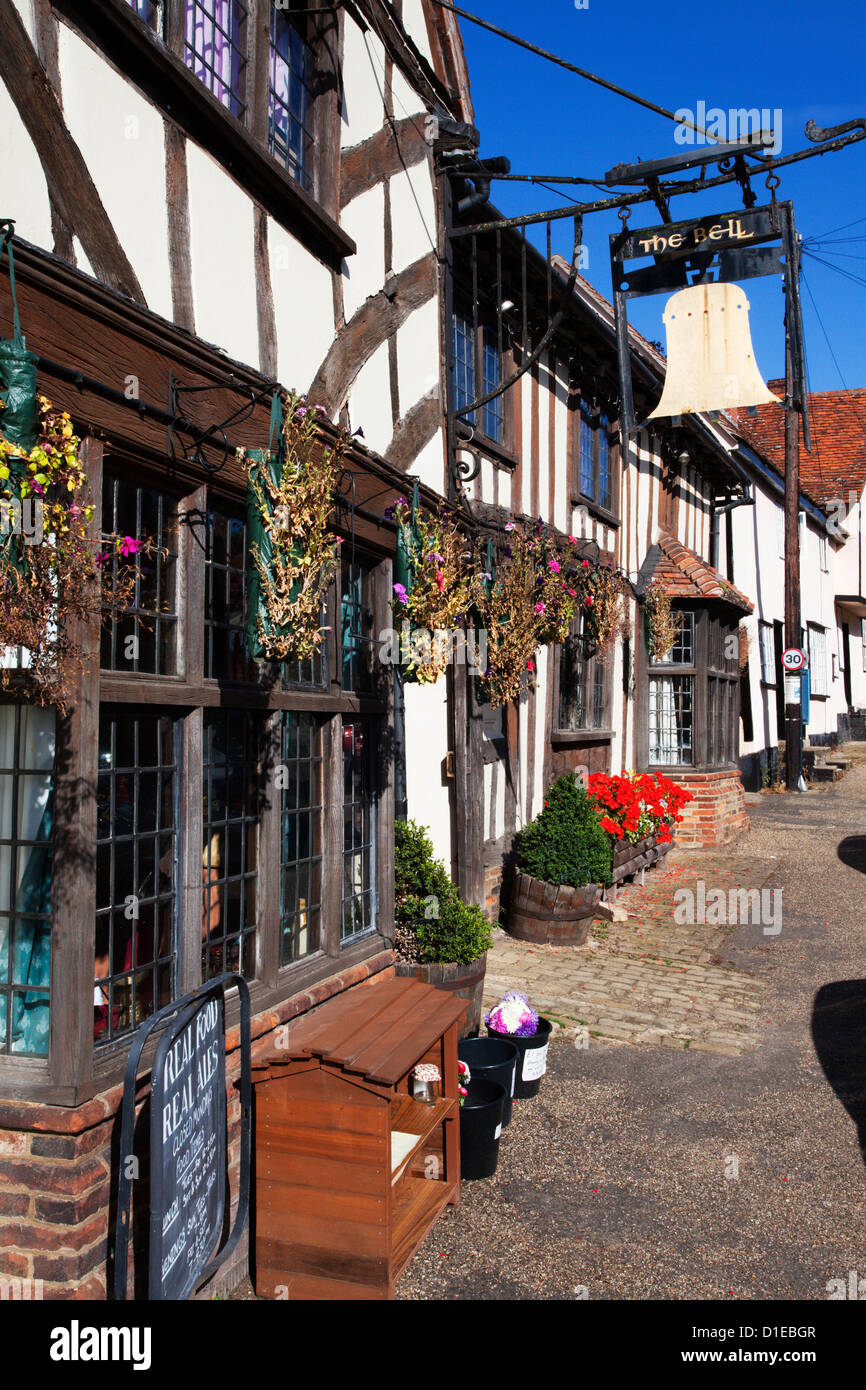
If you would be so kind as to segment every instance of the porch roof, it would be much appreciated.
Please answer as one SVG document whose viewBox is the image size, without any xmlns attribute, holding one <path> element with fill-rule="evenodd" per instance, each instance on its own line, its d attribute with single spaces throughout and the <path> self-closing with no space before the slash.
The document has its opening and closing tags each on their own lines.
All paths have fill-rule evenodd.
<svg viewBox="0 0 866 1390">
<path fill-rule="evenodd" d="M 728 581 L 714 568 L 682 544 L 676 537 L 663 529 L 658 532 L 656 542 L 649 550 L 641 572 L 643 588 L 653 578 L 660 580 L 666 593 L 673 599 L 718 599 L 751 614 L 754 607 L 752 601 Z"/>
</svg>

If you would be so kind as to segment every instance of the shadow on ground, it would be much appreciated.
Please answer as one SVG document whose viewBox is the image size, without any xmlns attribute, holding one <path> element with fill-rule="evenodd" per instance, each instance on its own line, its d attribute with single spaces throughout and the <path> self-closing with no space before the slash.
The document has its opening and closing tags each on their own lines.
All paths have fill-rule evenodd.
<svg viewBox="0 0 866 1390">
<path fill-rule="evenodd" d="M 815 995 L 812 1014 L 811 1031 L 816 1053 L 827 1080 L 854 1122 L 863 1159 L 866 1164 L 866 979 L 838 981 L 824 986 Z"/>
<path fill-rule="evenodd" d="M 852 835 L 844 838 L 838 845 L 837 853 L 840 860 L 846 865 L 862 873 L 866 873 L 866 835 Z"/>
</svg>

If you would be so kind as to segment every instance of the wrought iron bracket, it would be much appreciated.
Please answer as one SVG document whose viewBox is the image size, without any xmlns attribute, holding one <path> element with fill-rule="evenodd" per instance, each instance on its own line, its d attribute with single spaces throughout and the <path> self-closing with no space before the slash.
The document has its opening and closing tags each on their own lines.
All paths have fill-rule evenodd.
<svg viewBox="0 0 866 1390">
<path fill-rule="evenodd" d="M 259 390 L 230 378 L 222 382 L 207 385 L 185 386 L 169 371 L 168 414 L 171 418 L 167 431 L 168 454 L 174 460 L 179 454 L 185 461 L 195 463 L 211 475 L 223 469 L 234 449 L 229 443 L 226 431 L 232 426 L 240 424 L 249 419 L 258 403 L 281 388 L 273 384 Z M 188 419 L 182 404 L 182 396 L 227 390 L 235 392 L 246 397 L 245 402 L 222 421 L 208 426 L 198 426 Z M 216 463 L 208 459 L 204 451 L 207 447 L 222 452 L 222 459 Z M 177 435 L 188 435 L 191 441 L 189 445 L 177 439 Z"/>
</svg>

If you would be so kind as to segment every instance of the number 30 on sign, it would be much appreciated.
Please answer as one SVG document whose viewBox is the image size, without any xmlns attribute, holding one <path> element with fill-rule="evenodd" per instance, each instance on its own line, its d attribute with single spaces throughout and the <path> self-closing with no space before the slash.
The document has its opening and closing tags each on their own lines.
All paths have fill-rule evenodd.
<svg viewBox="0 0 866 1390">
<path fill-rule="evenodd" d="M 782 654 L 782 663 L 785 671 L 792 673 L 802 671 L 807 666 L 807 660 L 805 652 L 801 649 L 793 647 L 784 650 Z"/>
</svg>

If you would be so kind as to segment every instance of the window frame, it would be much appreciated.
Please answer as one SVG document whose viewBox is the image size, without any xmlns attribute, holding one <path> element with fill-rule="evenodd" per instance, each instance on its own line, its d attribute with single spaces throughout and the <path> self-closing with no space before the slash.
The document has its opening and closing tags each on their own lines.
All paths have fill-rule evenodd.
<svg viewBox="0 0 866 1390">
<path fill-rule="evenodd" d="M 499 387 L 507 379 L 509 350 L 504 329 L 500 343 L 498 333 L 489 316 L 471 307 L 471 297 L 458 290 L 455 294 L 448 348 L 451 377 L 449 388 L 456 410 L 458 406 L 456 335 L 458 320 L 470 327 L 470 333 L 463 335 L 472 343 L 473 355 L 468 365 L 471 385 L 468 399 L 487 394 L 489 387 L 485 379 L 485 351 L 490 349 L 490 334 L 496 340 L 493 346 L 498 353 L 499 369 Z M 516 464 L 512 391 L 506 390 L 487 404 L 474 412 L 474 419 L 469 416 L 456 417 L 473 429 L 472 438 L 467 447 L 476 446 L 499 461 L 512 465 Z M 485 426 L 492 414 L 497 414 L 501 421 L 501 437 L 497 439 L 486 432 Z M 479 375 L 483 387 L 479 392 L 477 385 Z"/>
<path fill-rule="evenodd" d="M 580 641 L 585 645 L 582 663 L 585 679 L 594 686 L 599 670 L 602 674 L 603 686 L 602 708 L 605 718 L 603 723 L 595 726 L 584 723 L 577 727 L 566 727 L 561 720 L 564 671 L 565 643 L 555 644 L 553 660 L 553 715 L 551 741 L 559 745 L 611 741 L 614 734 L 612 718 L 613 702 L 613 663 L 612 654 L 599 654 L 596 649 L 590 649 L 585 633 L 573 629 L 584 627 L 585 615 L 581 612 L 575 619 L 567 641 Z"/>
<path fill-rule="evenodd" d="M 694 613 L 694 640 L 693 661 L 689 663 L 652 662 L 647 651 L 645 633 L 641 624 L 638 670 L 638 766 L 652 771 L 694 773 L 732 769 L 739 765 L 739 688 L 740 676 L 738 655 L 730 658 L 724 656 L 725 637 L 736 634 L 742 615 L 720 601 L 672 600 L 672 610 Z M 692 680 L 692 761 L 688 763 L 661 763 L 649 761 L 650 681 L 666 675 L 686 677 Z M 714 698 L 710 691 L 726 685 L 727 726 L 723 731 L 721 757 L 709 746 L 707 722 Z M 711 649 L 715 626 L 718 637 L 716 654 Z"/>
<path fill-rule="evenodd" d="M 828 675 L 828 657 L 827 628 L 819 624 L 808 622 L 806 632 L 810 673 L 809 688 L 810 699 L 827 699 L 830 693 L 830 681 Z M 821 673 L 820 690 L 815 681 L 816 670 Z"/>
<path fill-rule="evenodd" d="M 758 626 L 760 669 L 760 678 L 762 686 L 775 689 L 776 685 L 775 652 L 775 632 L 774 623 L 759 619 Z M 765 662 L 765 651 L 764 638 L 765 634 L 769 634 L 769 658 L 770 676 L 766 675 Z"/>
<path fill-rule="evenodd" d="M 72 1105 L 121 1081 L 131 1034 L 94 1044 L 96 870 L 85 851 L 96 839 L 96 800 L 80 793 L 82 785 L 96 786 L 98 710 L 108 705 L 148 715 L 165 714 L 177 721 L 183 774 L 174 826 L 180 870 L 175 886 L 179 910 L 175 998 L 199 985 L 202 971 L 201 930 L 207 887 L 203 880 L 203 732 L 207 710 L 247 710 L 260 721 L 263 776 L 280 763 L 279 729 L 283 711 L 315 711 L 320 723 L 322 832 L 324 856 L 321 939 L 306 957 L 279 963 L 280 796 L 270 796 L 258 824 L 255 963 L 249 983 L 253 1012 L 262 1012 L 377 953 L 393 916 L 393 746 L 387 736 L 370 742 L 377 769 L 375 846 L 378 917 L 369 932 L 345 942 L 340 941 L 340 891 L 342 855 L 342 719 L 373 718 L 384 732 L 393 721 L 393 671 L 386 666 L 378 689 L 365 694 L 341 689 L 335 635 L 339 585 L 331 585 L 324 616 L 330 650 L 323 684 L 298 686 L 281 681 L 277 670 L 268 685 L 204 677 L 205 572 L 202 519 L 213 503 L 230 511 L 243 507 L 240 488 L 219 480 L 216 488 L 173 486 L 161 468 L 130 449 L 106 448 L 106 470 L 177 495 L 179 519 L 177 583 L 184 672 L 167 676 L 99 670 L 100 624 L 81 620 L 84 657 L 70 716 L 58 722 L 55 800 L 65 848 L 56 848 L 52 902 L 49 1057 L 12 1054 L 0 1059 L 6 1094 Z M 389 622 L 393 548 L 390 530 L 373 538 L 363 544 L 372 566 L 373 629 L 376 633 Z M 90 535 L 100 535 L 103 445 L 88 436 L 81 449 L 95 511 Z M 237 1020 L 236 990 L 228 995 L 228 1021 Z M 145 1066 L 153 1051 L 149 1042 L 142 1061 Z"/>
<path fill-rule="evenodd" d="M 573 506 L 584 506 L 608 522 L 616 525 L 619 521 L 619 485 L 621 453 L 616 422 L 600 402 L 591 400 L 588 394 L 572 389 L 570 402 L 572 417 L 570 424 L 571 437 L 572 467 L 570 483 Z M 585 425 L 592 433 L 592 492 L 583 491 L 582 462 L 582 447 Z M 609 501 L 603 502 L 600 495 L 602 450 L 603 443 L 606 448 L 609 490 Z"/>
</svg>

